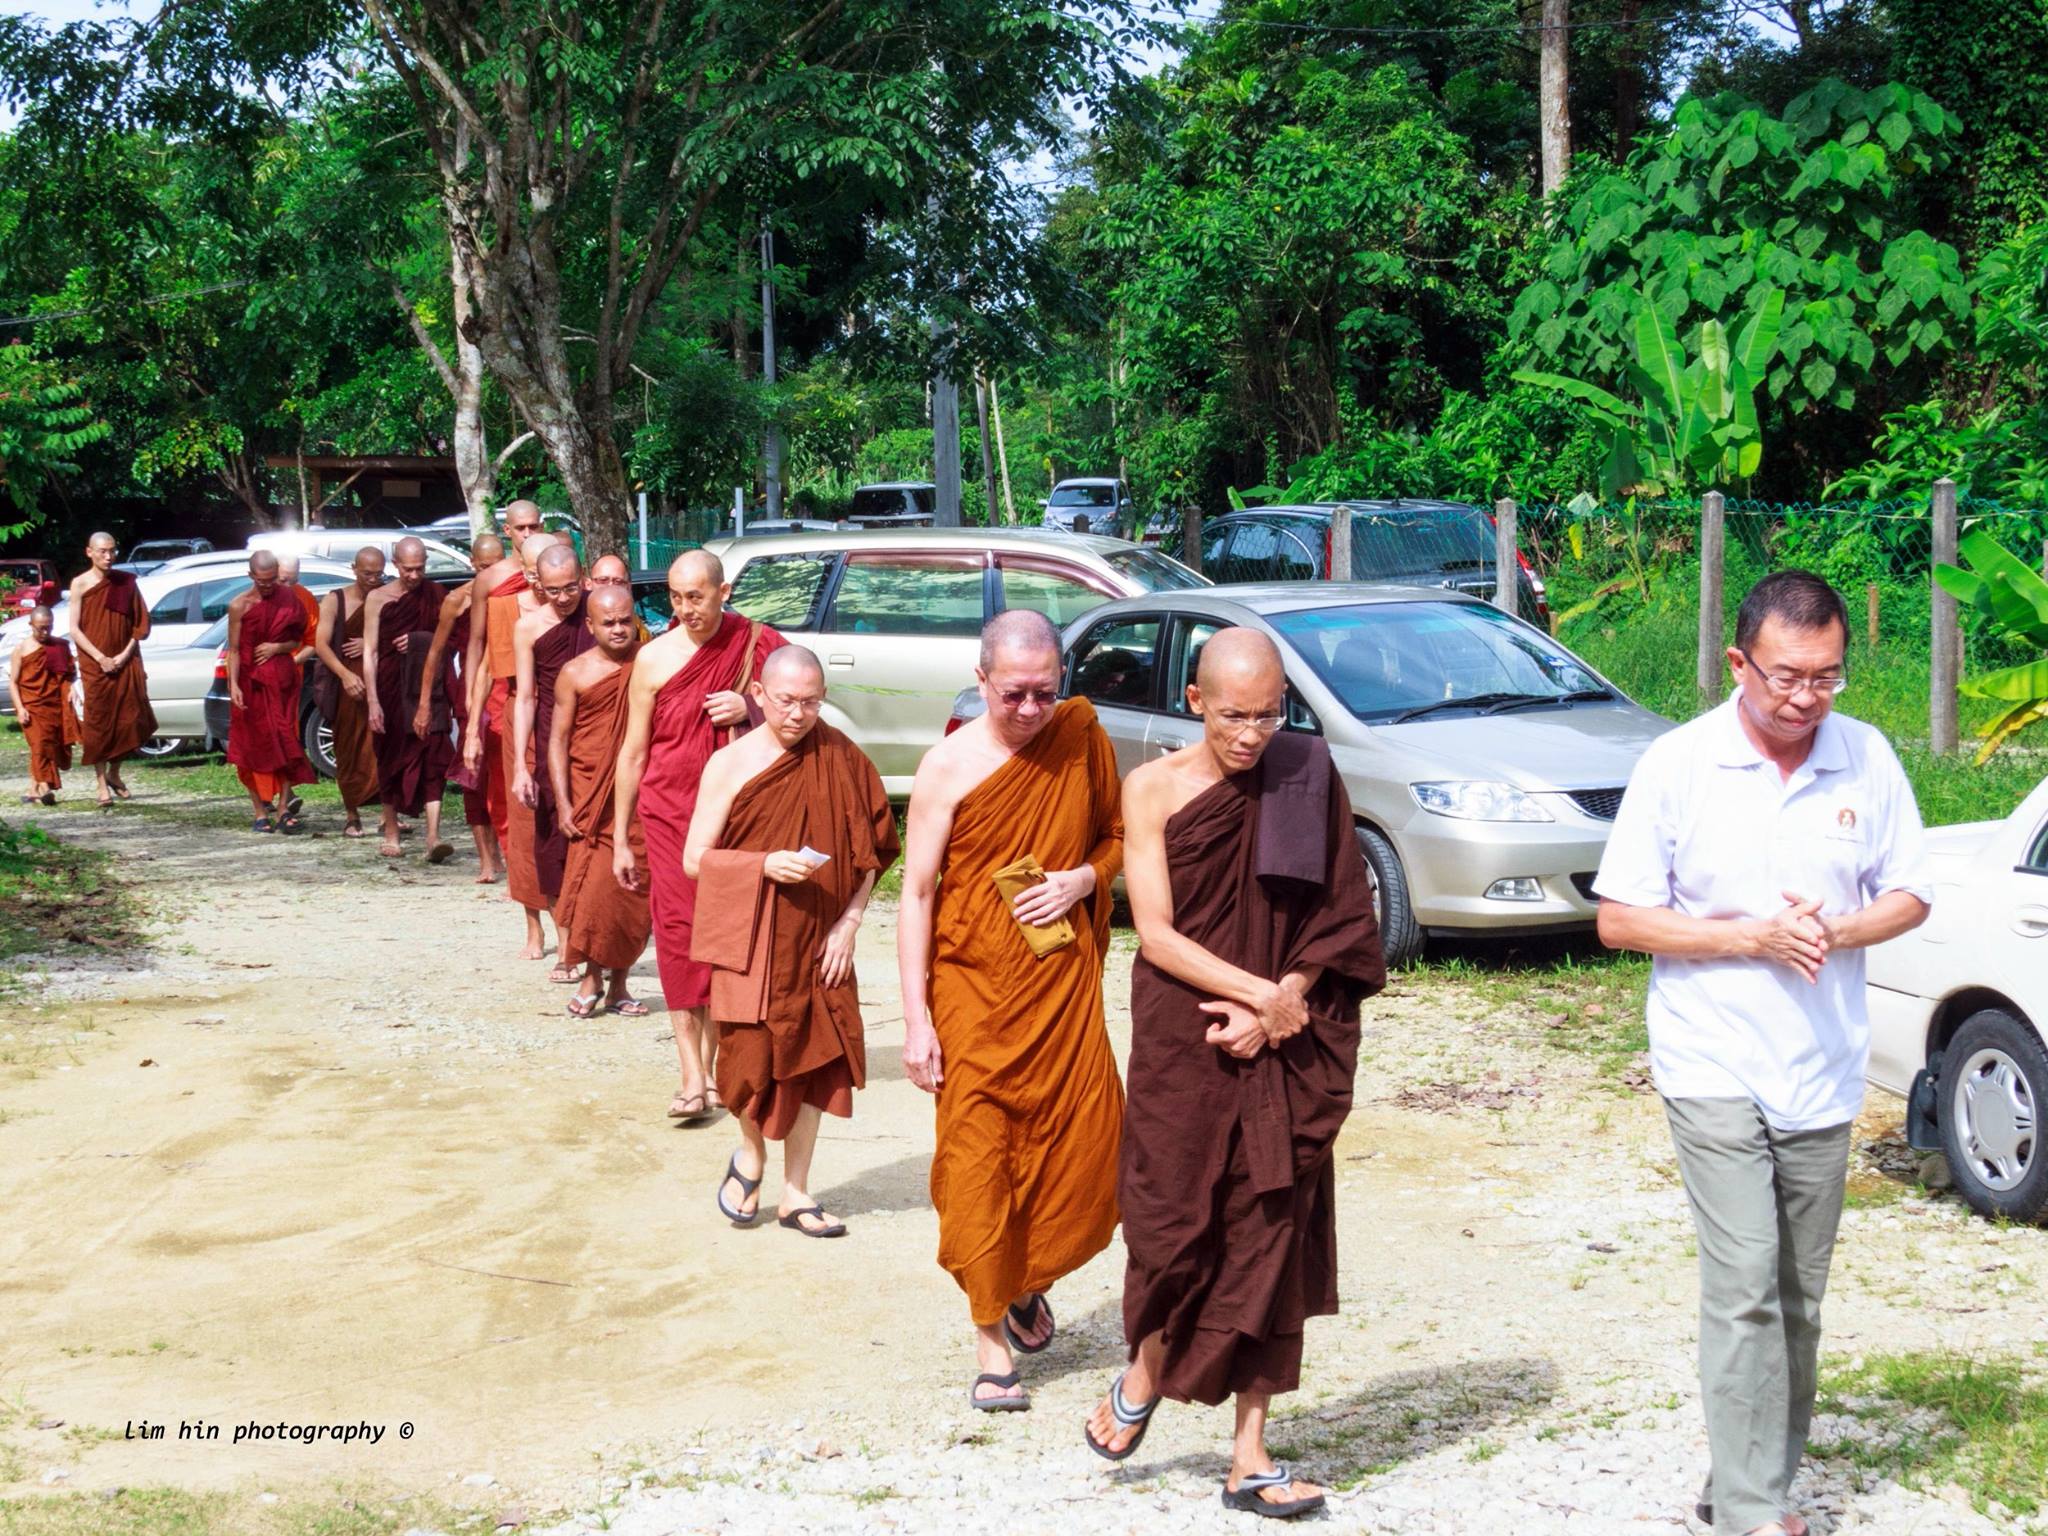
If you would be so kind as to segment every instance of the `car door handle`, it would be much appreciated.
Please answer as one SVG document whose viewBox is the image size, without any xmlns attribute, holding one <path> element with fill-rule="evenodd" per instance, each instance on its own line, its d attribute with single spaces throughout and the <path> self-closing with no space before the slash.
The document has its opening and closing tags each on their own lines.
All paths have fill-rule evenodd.
<svg viewBox="0 0 2048 1536">
<path fill-rule="evenodd" d="M 1159 738 L 1152 743 L 1159 754 L 1164 755 L 1182 749 L 1187 745 L 1186 741 L 1169 738 Z"/>
<path fill-rule="evenodd" d="M 854 657 L 847 654 L 828 654 L 827 661 L 829 666 L 851 668 L 854 664 Z"/>
<path fill-rule="evenodd" d="M 2036 905 L 2020 907 L 2015 914 L 2012 926 L 2015 931 L 2025 937 L 2034 938 L 2048 936 L 2048 907 Z"/>
</svg>

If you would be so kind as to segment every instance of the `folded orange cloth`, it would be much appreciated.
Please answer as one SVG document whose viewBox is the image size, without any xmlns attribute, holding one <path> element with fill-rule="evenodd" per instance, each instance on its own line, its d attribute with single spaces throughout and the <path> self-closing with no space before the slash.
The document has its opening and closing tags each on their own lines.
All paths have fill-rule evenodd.
<svg viewBox="0 0 2048 1536">
<path fill-rule="evenodd" d="M 713 1020 L 730 1023 L 762 1023 L 766 1016 L 773 922 L 769 885 L 764 873 L 765 853 L 730 850 L 708 850 L 703 857 L 698 878 L 697 916 L 692 935 L 690 959 L 712 967 L 710 1006 Z"/>
<path fill-rule="evenodd" d="M 1047 874 L 1034 855 L 1027 855 L 993 872 L 991 877 L 1007 904 L 1013 904 L 1021 893 L 1045 881 Z M 1036 958 L 1041 959 L 1075 942 L 1076 932 L 1071 922 L 1063 915 L 1045 926 L 1019 922 L 1020 933 Z"/>
</svg>

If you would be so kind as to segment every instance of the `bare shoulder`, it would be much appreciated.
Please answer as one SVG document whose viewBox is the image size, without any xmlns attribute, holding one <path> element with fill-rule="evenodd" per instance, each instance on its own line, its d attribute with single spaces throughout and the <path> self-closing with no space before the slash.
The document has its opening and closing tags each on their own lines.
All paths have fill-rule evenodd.
<svg viewBox="0 0 2048 1536">
<path fill-rule="evenodd" d="M 694 653 L 695 647 L 687 644 L 687 635 L 679 626 L 651 640 L 641 647 L 633 663 L 634 673 L 633 681 L 636 687 L 659 688 L 679 671 Z"/>
<path fill-rule="evenodd" d="M 252 587 L 246 588 L 231 599 L 229 605 L 229 612 L 237 617 L 243 614 L 256 597 L 256 590 Z"/>
<path fill-rule="evenodd" d="M 984 720 L 977 719 L 929 749 L 921 760 L 913 782 L 912 802 L 920 808 L 945 812 L 955 807 L 968 793 L 1000 766 L 1003 758 L 990 739 Z"/>
<path fill-rule="evenodd" d="M 71 580 L 68 590 L 71 600 L 75 602 L 99 584 L 101 579 L 96 569 L 90 567 Z"/>
<path fill-rule="evenodd" d="M 487 594 L 493 588 L 507 580 L 516 572 L 524 570 L 516 556 L 506 556 L 477 575 L 477 583 L 482 585 Z"/>
<path fill-rule="evenodd" d="M 573 691 L 580 691 L 600 679 L 612 664 L 598 650 L 592 649 L 573 658 L 558 671 L 558 687 L 566 686 Z"/>
<path fill-rule="evenodd" d="M 400 588 L 398 583 L 392 582 L 379 587 L 365 596 L 364 605 L 366 612 L 374 612 L 390 602 L 399 594 Z"/>
<path fill-rule="evenodd" d="M 536 638 L 546 630 L 552 627 L 558 617 L 550 607 L 535 609 L 520 616 L 515 631 L 515 638 L 530 641 Z"/>
</svg>

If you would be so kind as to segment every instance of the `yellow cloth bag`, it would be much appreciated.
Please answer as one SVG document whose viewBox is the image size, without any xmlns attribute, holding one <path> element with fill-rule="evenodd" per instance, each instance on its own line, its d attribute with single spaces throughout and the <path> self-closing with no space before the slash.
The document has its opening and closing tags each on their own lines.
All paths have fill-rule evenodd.
<svg viewBox="0 0 2048 1536">
<path fill-rule="evenodd" d="M 1013 904 L 1021 893 L 1045 881 L 1047 874 L 1035 856 L 1027 855 L 993 872 L 992 879 L 1007 904 Z M 1036 958 L 1042 958 L 1076 941 L 1076 930 L 1065 915 L 1044 926 L 1018 922 L 1022 936 Z"/>
</svg>

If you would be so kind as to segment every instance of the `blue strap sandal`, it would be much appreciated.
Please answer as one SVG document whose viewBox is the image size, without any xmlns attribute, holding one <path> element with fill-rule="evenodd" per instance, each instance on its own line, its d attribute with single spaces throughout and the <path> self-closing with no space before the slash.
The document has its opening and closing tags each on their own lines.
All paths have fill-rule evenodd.
<svg viewBox="0 0 2048 1536">
<path fill-rule="evenodd" d="M 1090 1449 L 1103 1458 L 1115 1462 L 1126 1460 L 1139 1449 L 1149 1428 L 1150 1420 L 1162 1399 L 1157 1395 L 1142 1406 L 1133 1406 L 1124 1399 L 1121 1391 L 1126 1373 L 1120 1372 L 1113 1382 L 1108 1400 L 1114 1422 L 1121 1429 L 1136 1428 L 1137 1432 L 1121 1450 L 1114 1450 L 1097 1441 L 1084 1422 L 1084 1437 Z"/>
<path fill-rule="evenodd" d="M 1322 1509 L 1327 1501 L 1321 1492 L 1304 1499 L 1281 1501 L 1262 1498 L 1261 1489 L 1286 1488 L 1295 1481 L 1294 1472 L 1285 1464 L 1277 1464 L 1272 1471 L 1243 1477 L 1235 1491 L 1226 1484 L 1221 1494 L 1221 1501 L 1227 1508 L 1275 1519 L 1293 1519 Z"/>
<path fill-rule="evenodd" d="M 736 1182 L 740 1185 L 742 1198 L 755 1194 L 760 1187 L 761 1179 L 749 1179 L 737 1172 L 736 1153 L 729 1160 L 728 1168 L 717 1187 L 715 1198 L 719 1210 L 735 1227 L 744 1228 L 751 1227 L 759 1217 L 758 1203 L 753 1212 L 743 1212 L 726 1204 L 725 1189 L 727 1182 Z"/>
<path fill-rule="evenodd" d="M 974 1409 L 985 1412 L 1026 1412 L 1031 1406 L 1029 1395 L 1021 1391 L 1021 1379 L 1016 1371 L 1005 1374 L 985 1373 L 976 1376 L 969 1390 L 970 1404 Z M 985 1398 L 978 1395 L 977 1389 L 985 1383 L 1002 1389 L 1005 1395 Z"/>
</svg>

